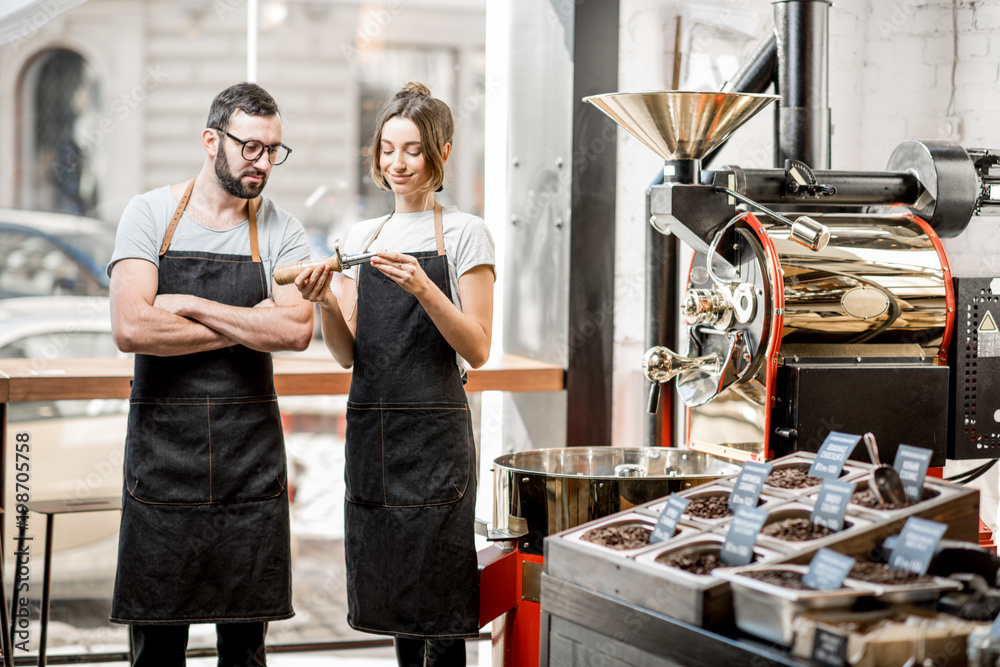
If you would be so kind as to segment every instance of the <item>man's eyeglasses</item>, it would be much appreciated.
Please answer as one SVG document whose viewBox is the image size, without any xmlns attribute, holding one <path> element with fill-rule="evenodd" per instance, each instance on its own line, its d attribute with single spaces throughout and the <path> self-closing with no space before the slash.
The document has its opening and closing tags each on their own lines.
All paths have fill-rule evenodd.
<svg viewBox="0 0 1000 667">
<path fill-rule="evenodd" d="M 261 142 L 256 140 L 251 140 L 245 141 L 238 138 L 226 131 L 216 128 L 211 128 L 224 134 L 233 140 L 242 145 L 242 155 L 243 159 L 249 162 L 256 162 L 267 149 L 268 155 L 268 159 L 271 164 L 276 166 L 282 164 L 288 157 L 293 150 L 281 143 L 270 146 L 265 145 Z"/>
</svg>

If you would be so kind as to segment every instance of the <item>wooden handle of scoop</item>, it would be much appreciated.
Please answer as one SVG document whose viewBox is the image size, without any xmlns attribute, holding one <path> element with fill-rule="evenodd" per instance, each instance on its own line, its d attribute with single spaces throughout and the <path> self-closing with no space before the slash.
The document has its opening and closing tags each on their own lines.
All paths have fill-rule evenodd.
<svg viewBox="0 0 1000 667">
<path fill-rule="evenodd" d="M 324 264 L 328 266 L 334 271 L 342 271 L 339 260 L 336 254 L 335 254 L 321 260 L 310 260 L 302 261 L 291 264 L 286 264 L 276 267 L 273 273 L 273 279 L 279 285 L 285 285 L 292 284 L 297 276 L 301 274 L 304 270 L 313 268 Z"/>
</svg>

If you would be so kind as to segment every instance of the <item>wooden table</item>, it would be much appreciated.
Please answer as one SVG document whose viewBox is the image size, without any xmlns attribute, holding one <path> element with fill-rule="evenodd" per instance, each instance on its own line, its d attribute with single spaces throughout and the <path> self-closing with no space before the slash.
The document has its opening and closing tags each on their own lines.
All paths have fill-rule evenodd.
<svg viewBox="0 0 1000 667">
<path fill-rule="evenodd" d="M 90 359 L 64 360 L 0 359 L 0 403 L 65 399 L 128 398 L 133 368 L 131 359 Z M 482 369 L 470 370 L 466 392 L 488 391 L 541 392 L 559 391 L 565 388 L 565 371 L 561 367 L 511 355 L 503 355 L 489 361 Z M 347 394 L 350 386 L 351 371 L 343 369 L 330 357 L 314 357 L 298 355 L 274 355 L 275 389 L 278 395 L 306 395 Z"/>
<path fill-rule="evenodd" d="M 0 359 L 0 513 L 3 509 L 6 484 L 7 404 L 13 402 L 58 400 L 62 399 L 129 398 L 134 362 L 130 359 L 102 359 L 49 360 L 33 359 Z M 565 371 L 561 367 L 511 355 L 500 355 L 480 369 L 469 371 L 466 392 L 490 391 L 537 392 L 559 391 L 565 389 Z M 276 394 L 290 396 L 348 394 L 352 371 L 343 369 L 329 356 L 317 357 L 294 354 L 276 354 L 274 360 Z M 3 540 L 3 527 L 0 521 L 0 540 Z"/>
</svg>

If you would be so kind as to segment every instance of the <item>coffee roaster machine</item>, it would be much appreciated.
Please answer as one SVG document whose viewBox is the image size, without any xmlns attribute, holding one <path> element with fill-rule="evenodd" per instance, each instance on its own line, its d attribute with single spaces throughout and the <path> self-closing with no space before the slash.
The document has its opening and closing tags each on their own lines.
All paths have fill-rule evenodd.
<svg viewBox="0 0 1000 667">
<path fill-rule="evenodd" d="M 683 327 L 678 345 L 653 344 L 642 363 L 651 383 L 650 412 L 656 413 L 662 386 L 671 382 L 685 409 L 683 442 L 688 448 L 742 460 L 765 460 L 799 450 L 815 451 L 831 430 L 853 433 L 875 432 L 890 462 L 900 442 L 934 450 L 932 465 L 943 465 L 945 458 L 994 458 L 1000 453 L 1000 387 L 988 381 L 1000 368 L 994 351 L 1000 313 L 1000 279 L 954 279 L 940 238 L 959 235 L 974 216 L 998 207 L 993 192 L 1000 179 L 989 172 L 1000 158 L 997 152 L 934 141 L 906 141 L 894 150 L 885 172 L 814 170 L 800 160 L 787 159 L 783 168 L 701 170 L 701 161 L 753 115 L 778 98 L 769 94 L 662 92 L 602 94 L 588 99 L 666 160 L 664 183 L 649 189 L 650 224 L 660 233 L 674 236 L 694 251 L 679 301 Z"/>
<path fill-rule="evenodd" d="M 941 239 L 960 235 L 977 215 L 998 215 L 1000 178 L 994 172 L 1000 153 L 941 141 L 905 141 L 891 153 L 884 172 L 830 170 L 830 113 L 827 101 L 827 0 L 775 0 L 775 27 L 722 92 L 661 91 L 594 95 L 586 99 L 665 160 L 662 175 L 647 191 L 647 347 L 642 366 L 650 385 L 648 445 L 676 445 L 674 456 L 701 453 L 732 461 L 767 460 L 799 450 L 816 451 L 828 432 L 875 433 L 884 461 L 903 443 L 932 449 L 934 467 L 947 459 L 1000 458 L 1000 384 L 988 382 L 1000 369 L 1000 278 L 954 278 Z M 571 527 L 548 519 L 568 512 L 575 523 L 611 510 L 592 501 L 620 487 L 621 477 L 639 475 L 634 460 L 595 467 L 594 452 L 551 451 L 548 455 L 495 461 L 494 528 L 482 530 L 500 546 L 481 553 L 484 622 L 493 618 L 494 664 L 531 665 L 537 660 L 539 627 L 536 583 L 542 572 L 543 536 Z M 745 122 L 770 105 L 775 111 L 775 168 L 710 167 L 717 151 Z M 548 517 L 529 527 L 531 515 Z"/>
</svg>

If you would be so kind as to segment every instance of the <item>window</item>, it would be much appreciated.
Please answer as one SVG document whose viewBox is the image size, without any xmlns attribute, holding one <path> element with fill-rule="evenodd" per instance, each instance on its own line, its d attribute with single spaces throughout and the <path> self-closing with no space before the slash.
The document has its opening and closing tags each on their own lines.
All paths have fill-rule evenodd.
<svg viewBox="0 0 1000 667">
<path fill-rule="evenodd" d="M 100 135 L 95 128 L 99 120 L 99 90 L 94 74 L 80 55 L 69 50 L 50 50 L 31 61 L 26 70 L 21 89 L 22 118 L 21 137 L 23 170 L 19 206 L 29 209 L 81 214 L 94 214 L 98 199 L 97 175 L 94 170 L 97 160 L 97 146 L 92 137 Z"/>
</svg>

